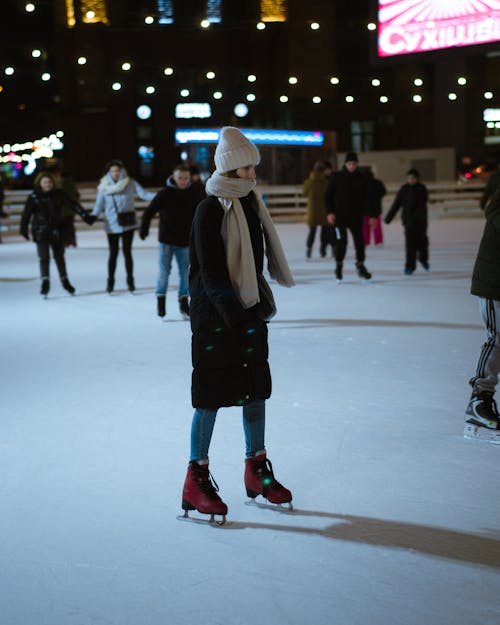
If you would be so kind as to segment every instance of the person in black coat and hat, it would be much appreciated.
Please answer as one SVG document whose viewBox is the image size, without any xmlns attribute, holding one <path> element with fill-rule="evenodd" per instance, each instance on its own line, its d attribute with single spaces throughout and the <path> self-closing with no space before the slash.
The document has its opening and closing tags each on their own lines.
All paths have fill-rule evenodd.
<svg viewBox="0 0 500 625">
<path fill-rule="evenodd" d="M 422 267 L 427 271 L 429 270 L 429 245 L 427 233 L 428 215 L 427 205 L 428 193 L 426 186 L 420 182 L 420 176 L 417 169 L 411 168 L 407 173 L 407 181 L 399 190 L 384 220 L 386 224 L 390 223 L 401 207 L 402 211 L 402 220 L 405 232 L 406 258 L 404 272 L 407 276 L 413 274 L 416 268 L 417 257 Z"/>
<path fill-rule="evenodd" d="M 260 196 L 254 190 L 256 182 L 255 166 L 261 161 L 257 148 L 237 128 L 225 127 L 221 132 L 215 155 L 216 170 L 206 183 L 207 198 L 198 205 L 194 218 L 190 244 L 190 273 L 189 280 L 191 300 L 190 317 L 192 332 L 192 404 L 195 409 L 191 431 L 191 454 L 182 496 L 182 506 L 187 517 L 188 511 L 196 509 L 201 513 L 222 515 L 224 523 L 227 508 L 210 479 L 208 452 L 218 408 L 239 405 L 243 410 L 243 423 L 246 443 L 245 486 L 250 498 L 262 495 L 273 504 L 291 503 L 292 493 L 276 480 L 264 445 L 265 401 L 271 395 L 271 378 L 268 360 L 267 322 L 275 313 L 274 299 L 263 274 L 264 252 L 267 256 L 270 275 L 284 286 L 293 286 L 294 282 L 277 234 L 267 209 Z"/>
<path fill-rule="evenodd" d="M 357 272 L 360 278 L 371 279 L 371 274 L 364 265 L 365 257 L 365 243 L 363 233 L 363 217 L 367 214 L 376 225 L 376 217 L 369 203 L 369 182 L 367 176 L 358 170 L 358 157 L 356 152 L 348 152 L 345 157 L 345 163 L 342 170 L 331 175 L 325 194 L 325 200 L 328 223 L 335 227 L 337 238 L 334 250 L 336 262 L 335 274 L 339 283 L 343 278 L 343 263 L 347 248 L 347 230 L 351 232 L 355 248 Z"/>
</svg>

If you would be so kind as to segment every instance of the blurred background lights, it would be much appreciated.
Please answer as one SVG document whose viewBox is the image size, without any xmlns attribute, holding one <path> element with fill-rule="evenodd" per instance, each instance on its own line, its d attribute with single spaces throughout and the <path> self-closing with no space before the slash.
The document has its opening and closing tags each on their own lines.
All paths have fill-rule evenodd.
<svg viewBox="0 0 500 625">
<path fill-rule="evenodd" d="M 180 91 L 180 95 L 183 97 L 188 97 L 190 95 L 190 91 L 187 89 L 183 89 Z"/>
<path fill-rule="evenodd" d="M 154 19 L 153 17 L 148 15 L 148 16 L 145 17 L 144 22 L 149 25 L 153 24 L 154 23 Z"/>
<path fill-rule="evenodd" d="M 379 99 L 381 103 L 387 103 L 388 101 L 388 97 L 386 96 L 381 96 Z"/>
<path fill-rule="evenodd" d="M 148 85 L 145 90 L 147 94 L 154 94 L 156 90 L 154 86 Z"/>
<path fill-rule="evenodd" d="M 261 22 L 258 22 L 256 26 L 257 29 L 260 30 L 264 30 L 266 27 L 265 23 Z"/>
<path fill-rule="evenodd" d="M 288 80 L 289 84 L 296 85 L 298 81 L 297 77 L 293 76 L 290 76 Z"/>
<path fill-rule="evenodd" d="M 367 29 L 370 31 L 375 31 L 376 29 L 377 28 L 375 23 L 371 22 L 367 24 Z"/>
<path fill-rule="evenodd" d="M 284 95 L 281 95 L 279 99 L 280 101 L 280 102 L 284 103 L 288 102 L 288 96 Z"/>
<path fill-rule="evenodd" d="M 381 82 L 379 79 L 375 78 L 371 80 L 371 82 L 372 86 L 376 86 L 374 87 L 380 86 Z"/>
<path fill-rule="evenodd" d="M 174 72 L 173 68 L 169 67 L 166 67 L 164 70 L 164 74 L 168 76 L 172 75 Z"/>
<path fill-rule="evenodd" d="M 450 92 L 448 95 L 448 99 L 452 101 L 456 100 L 457 98 L 457 94 L 453 92 Z"/>
<path fill-rule="evenodd" d="M 467 84 L 467 79 L 464 77 L 460 77 L 457 79 L 457 83 L 462 86 L 463 86 Z"/>
<path fill-rule="evenodd" d="M 86 57 L 82 56 L 81 56 L 77 59 L 77 63 L 80 65 L 84 65 L 88 62 L 87 61 Z"/>
<path fill-rule="evenodd" d="M 486 91 L 484 94 L 484 98 L 487 99 L 492 99 L 493 97 L 493 93 L 490 91 Z"/>
<path fill-rule="evenodd" d="M 339 83 L 340 81 L 338 77 L 332 76 L 330 79 L 330 83 L 334 85 L 340 84 Z"/>
<path fill-rule="evenodd" d="M 29 13 L 34 12 L 36 7 L 35 6 L 33 3 L 26 3 L 25 7 L 25 11 Z"/>
<path fill-rule="evenodd" d="M 131 63 L 129 62 L 124 62 L 121 67 L 123 71 L 129 71 L 131 68 Z"/>
<path fill-rule="evenodd" d="M 222 92 L 218 91 L 217 91 L 213 93 L 213 98 L 217 100 L 221 99 L 223 95 Z"/>
<path fill-rule="evenodd" d="M 422 102 L 422 96 L 417 94 L 418 95 L 413 95 L 412 99 L 415 103 L 419 103 Z"/>
<path fill-rule="evenodd" d="M 122 86 L 121 83 L 117 82 L 115 82 L 112 84 L 112 88 L 114 91 L 118 91 L 120 90 Z"/>
<path fill-rule="evenodd" d="M 312 102 L 316 104 L 320 103 L 321 101 L 321 97 L 317 96 L 315 96 L 312 98 Z"/>
<path fill-rule="evenodd" d="M 206 78 L 210 80 L 214 79 L 216 75 L 215 72 L 211 71 L 208 71 L 206 74 Z"/>
<path fill-rule="evenodd" d="M 235 116 L 239 118 L 242 118 L 248 115 L 249 110 L 247 105 L 244 103 L 240 103 L 236 104 L 233 110 Z"/>
<path fill-rule="evenodd" d="M 254 74 L 251 74 L 247 76 L 247 81 L 250 82 L 255 82 L 257 78 L 256 77 Z"/>
<path fill-rule="evenodd" d="M 415 78 L 413 82 L 414 82 L 414 85 L 419 87 L 423 85 L 423 80 L 419 78 Z"/>
<path fill-rule="evenodd" d="M 205 19 L 201 21 L 200 26 L 204 29 L 208 29 L 210 26 L 210 22 L 206 19 Z"/>
<path fill-rule="evenodd" d="M 34 49 L 31 54 L 33 58 L 39 58 L 41 55 L 41 51 L 38 49 Z"/>
<path fill-rule="evenodd" d="M 152 111 L 151 107 L 149 105 L 143 104 L 144 105 L 139 105 L 136 110 L 136 115 L 139 119 L 144 120 L 148 119 L 151 117 Z"/>
<path fill-rule="evenodd" d="M 246 96 L 247 101 L 251 102 L 255 101 L 256 97 L 255 94 L 251 93 L 248 93 Z"/>
<path fill-rule="evenodd" d="M 51 78 L 51 74 L 47 72 L 44 72 L 41 76 L 42 81 L 46 82 L 50 80 Z"/>
<path fill-rule="evenodd" d="M 86 12 L 86 18 L 90 20 L 95 18 L 95 12 L 91 10 L 90 10 Z"/>
<path fill-rule="evenodd" d="M 355 102 L 354 101 L 354 97 L 352 95 L 348 95 L 345 97 L 345 101 L 349 103 Z"/>
<path fill-rule="evenodd" d="M 7 66 L 4 71 L 7 76 L 10 76 L 14 74 L 14 68 L 10 66 Z"/>
<path fill-rule="evenodd" d="M 320 28 L 320 24 L 317 22 L 313 22 L 310 24 L 310 28 L 313 30 L 318 30 Z"/>
</svg>

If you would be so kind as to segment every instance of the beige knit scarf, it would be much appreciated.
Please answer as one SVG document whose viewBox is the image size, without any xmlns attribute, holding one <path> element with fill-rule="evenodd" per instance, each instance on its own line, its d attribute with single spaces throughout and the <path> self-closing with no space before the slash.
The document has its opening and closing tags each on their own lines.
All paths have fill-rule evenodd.
<svg viewBox="0 0 500 625">
<path fill-rule="evenodd" d="M 247 221 L 239 198 L 245 197 L 255 188 L 256 182 L 237 178 L 231 178 L 222 175 L 216 171 L 206 182 L 207 193 L 218 198 L 224 210 L 224 216 L 221 229 L 221 234 L 225 244 L 228 270 L 233 287 L 243 307 L 247 309 L 257 304 L 260 300 L 254 257 Z M 283 286 L 292 287 L 295 283 L 287 262 L 280 240 L 267 208 L 258 193 L 254 191 L 257 202 L 257 213 L 263 229 L 266 256 L 268 260 L 268 269 L 270 276 Z"/>
<path fill-rule="evenodd" d="M 115 182 L 107 173 L 100 181 L 98 188 L 99 191 L 106 195 L 120 193 L 126 188 L 130 181 L 130 177 L 126 176 Z"/>
</svg>

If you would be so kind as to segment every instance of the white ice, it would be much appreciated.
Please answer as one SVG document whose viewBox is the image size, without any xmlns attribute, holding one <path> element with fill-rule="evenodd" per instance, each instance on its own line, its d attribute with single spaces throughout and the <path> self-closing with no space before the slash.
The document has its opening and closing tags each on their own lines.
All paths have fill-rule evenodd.
<svg viewBox="0 0 500 625">
<path fill-rule="evenodd" d="M 111 296 L 104 293 L 107 253 L 104 233 L 98 229 L 78 234 L 78 248 L 67 251 L 68 273 L 78 292 L 74 298 L 61 289 L 53 264 L 50 299 L 40 298 L 35 246 L 18 240 L 0 245 L 1 366 L 0 473 L 0 622 L 4 625 L 422 625 L 497 625 L 500 621 L 500 446 L 463 439 L 464 412 L 483 335 L 476 299 L 469 294 L 470 275 L 483 225 L 482 218 L 430 222 L 431 270 L 403 276 L 403 236 L 400 222 L 385 228 L 386 242 L 382 248 L 368 248 L 367 265 L 375 277 L 368 285 L 356 279 L 350 242 L 343 285 L 334 284 L 332 259 L 305 261 L 305 225 L 278 225 L 298 286 L 289 290 L 273 285 L 279 310 L 269 329 L 274 392 L 267 406 L 267 448 L 278 478 L 293 491 L 295 512 L 291 515 L 248 507 L 243 486 L 243 435 L 239 408 L 220 411 L 211 448 L 211 468 L 229 508 L 228 526 L 220 528 L 178 522 L 182 486 L 188 459 L 190 424 L 190 329 L 177 310 L 177 271 L 173 270 L 166 323 L 156 318 L 154 290 L 157 258 L 156 232 L 135 245 L 137 295 L 126 292 L 122 256 L 117 274 L 117 293 Z"/>
</svg>

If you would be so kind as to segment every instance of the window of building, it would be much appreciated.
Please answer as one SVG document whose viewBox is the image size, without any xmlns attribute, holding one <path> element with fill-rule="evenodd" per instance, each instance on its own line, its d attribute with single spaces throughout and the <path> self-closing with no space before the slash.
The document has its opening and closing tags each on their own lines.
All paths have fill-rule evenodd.
<svg viewBox="0 0 500 625">
<path fill-rule="evenodd" d="M 173 4 L 172 0 L 157 0 L 158 20 L 158 24 L 170 24 L 174 23 L 174 15 Z"/>
<path fill-rule="evenodd" d="M 108 24 L 107 13 L 107 9 L 105 0 L 80 0 L 80 9 L 81 19 L 83 23 L 101 23 Z"/>
<path fill-rule="evenodd" d="M 206 9 L 206 19 L 211 23 L 219 23 L 223 20 L 221 18 L 222 4 L 222 0 L 207 0 Z"/>
<path fill-rule="evenodd" d="M 261 0 L 261 22 L 285 22 L 287 19 L 287 6 L 286 0 Z"/>
<path fill-rule="evenodd" d="M 369 151 L 373 149 L 374 143 L 374 121 L 351 121 L 351 135 L 352 149 L 357 152 Z"/>
</svg>

